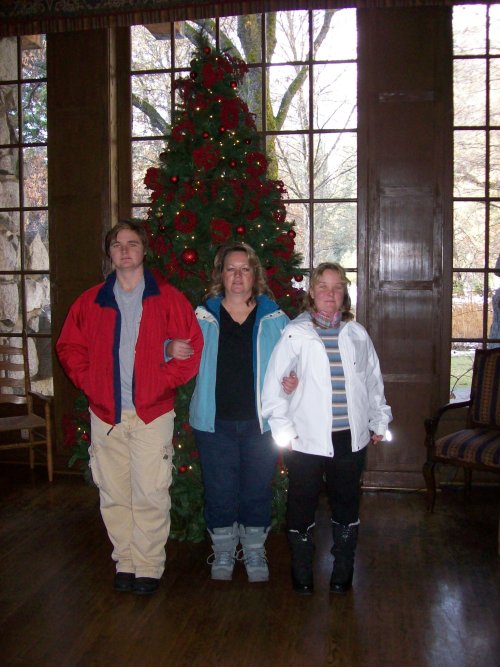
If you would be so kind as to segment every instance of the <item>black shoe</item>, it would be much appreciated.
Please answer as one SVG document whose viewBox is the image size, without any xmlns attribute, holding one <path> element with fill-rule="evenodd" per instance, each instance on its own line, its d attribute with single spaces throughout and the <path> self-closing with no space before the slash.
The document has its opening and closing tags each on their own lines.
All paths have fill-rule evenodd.
<svg viewBox="0 0 500 667">
<path fill-rule="evenodd" d="M 353 569 L 351 569 L 347 576 L 343 576 L 339 578 L 338 572 L 336 572 L 334 567 L 330 581 L 330 592 L 335 593 L 345 593 L 349 591 L 352 587 L 353 575 Z"/>
<path fill-rule="evenodd" d="M 121 592 L 130 592 L 134 590 L 135 574 L 131 573 L 123 572 L 117 572 L 114 578 L 114 582 L 113 586 L 114 590 Z"/>
<path fill-rule="evenodd" d="M 137 594 L 145 595 L 152 594 L 158 590 L 159 586 L 160 580 L 156 578 L 144 577 L 137 577 L 134 584 L 133 591 Z"/>
<path fill-rule="evenodd" d="M 314 591 L 314 588 L 312 576 L 306 580 L 298 580 L 292 572 L 292 581 L 293 589 L 297 594 L 306 596 L 307 595 L 312 595 Z"/>
</svg>

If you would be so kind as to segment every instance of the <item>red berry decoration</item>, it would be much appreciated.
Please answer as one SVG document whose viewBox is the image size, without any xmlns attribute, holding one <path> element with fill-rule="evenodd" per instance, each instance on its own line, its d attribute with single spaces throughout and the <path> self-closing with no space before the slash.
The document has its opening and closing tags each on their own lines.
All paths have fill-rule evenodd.
<svg viewBox="0 0 500 667">
<path fill-rule="evenodd" d="M 288 237 L 294 239 L 296 236 L 296 232 L 292 229 L 290 229 L 287 233 Z"/>
<path fill-rule="evenodd" d="M 303 280 L 303 275 L 298 274 L 298 275 L 293 276 L 294 280 L 297 282 L 302 282 Z"/>
<path fill-rule="evenodd" d="M 170 177 L 170 182 L 174 183 L 174 184 L 178 182 L 179 178 L 179 177 L 174 175 Z"/>
<path fill-rule="evenodd" d="M 191 248 L 187 248 L 182 252 L 181 256 L 181 260 L 186 264 L 190 265 L 195 264 L 198 260 L 198 254 L 196 250 Z"/>
<path fill-rule="evenodd" d="M 220 134 L 221 133 L 224 133 L 226 130 L 227 129 L 223 126 L 222 125 L 219 129 Z"/>
<path fill-rule="evenodd" d="M 238 225 L 236 228 L 236 230 L 237 234 L 242 235 L 244 235 L 246 232 L 246 227 L 243 225 Z"/>
<path fill-rule="evenodd" d="M 237 83 L 236 81 L 232 81 L 230 82 L 230 86 L 232 89 L 236 89 L 237 87 Z"/>
<path fill-rule="evenodd" d="M 88 433 L 86 432 L 84 432 L 81 437 L 82 440 L 86 442 L 90 440 L 90 437 Z"/>
<path fill-rule="evenodd" d="M 233 159 L 229 161 L 229 165 L 231 168 L 235 168 L 237 165 L 237 161 Z"/>
</svg>

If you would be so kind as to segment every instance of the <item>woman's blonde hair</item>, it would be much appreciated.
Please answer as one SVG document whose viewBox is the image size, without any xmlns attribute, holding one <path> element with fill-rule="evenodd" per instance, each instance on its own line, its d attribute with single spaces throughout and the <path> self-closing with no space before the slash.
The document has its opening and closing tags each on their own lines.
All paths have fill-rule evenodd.
<svg viewBox="0 0 500 667">
<path fill-rule="evenodd" d="M 354 320 L 354 316 L 351 310 L 351 301 L 348 290 L 348 287 L 351 283 L 347 276 L 345 269 L 339 263 L 333 262 L 323 262 L 316 267 L 312 272 L 310 279 L 309 289 L 305 292 L 303 303 L 303 311 L 314 311 L 316 309 L 314 300 L 309 291 L 318 283 L 325 271 L 329 270 L 337 272 L 340 276 L 341 281 L 344 285 L 344 299 L 341 307 L 342 315 L 342 321 Z"/>
<path fill-rule="evenodd" d="M 272 298 L 274 298 L 272 293 L 267 284 L 266 276 L 265 272 L 257 255 L 251 246 L 243 242 L 226 244 L 220 247 L 215 256 L 211 282 L 208 289 L 207 297 L 212 296 L 216 296 L 224 293 L 224 287 L 222 278 L 222 274 L 227 256 L 233 252 L 242 252 L 246 253 L 250 267 L 254 275 L 254 283 L 252 289 L 252 293 L 249 302 L 258 295 L 265 294 Z"/>
</svg>

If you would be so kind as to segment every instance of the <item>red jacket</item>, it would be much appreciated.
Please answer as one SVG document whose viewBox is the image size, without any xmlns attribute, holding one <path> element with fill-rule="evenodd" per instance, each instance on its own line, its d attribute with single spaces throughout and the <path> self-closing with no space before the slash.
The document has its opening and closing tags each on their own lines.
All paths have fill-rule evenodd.
<svg viewBox="0 0 500 667">
<path fill-rule="evenodd" d="M 198 372 L 203 342 L 203 337 L 192 308 L 186 297 L 162 278 L 146 269 L 144 273 L 145 283 L 142 314 L 135 352 L 133 391 L 134 403 L 138 415 L 146 424 L 174 408 L 175 387 L 185 383 Z M 57 354 L 65 371 L 76 387 L 82 390 L 88 399 L 91 410 L 103 421 L 113 425 L 121 421 L 121 391 L 119 357 L 120 325 L 119 311 L 113 292 L 116 276 L 114 271 L 106 281 L 87 290 L 77 299 L 71 307 L 56 345 Z M 165 340 L 176 338 L 190 339 L 194 352 L 191 358 L 182 361 L 173 359 L 165 362 L 164 353 Z"/>
</svg>

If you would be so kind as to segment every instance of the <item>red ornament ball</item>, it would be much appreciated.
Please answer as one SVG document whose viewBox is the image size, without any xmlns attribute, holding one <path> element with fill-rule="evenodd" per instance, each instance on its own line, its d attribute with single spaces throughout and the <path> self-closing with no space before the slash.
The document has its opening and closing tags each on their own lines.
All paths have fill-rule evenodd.
<svg viewBox="0 0 500 667">
<path fill-rule="evenodd" d="M 198 260 L 198 254 L 196 250 L 191 248 L 188 248 L 183 251 L 181 255 L 181 259 L 185 264 L 189 264 L 190 265 L 195 264 Z"/>
<path fill-rule="evenodd" d="M 237 83 L 236 81 L 232 81 L 230 82 L 230 86 L 232 89 L 236 89 L 237 87 Z"/>
<path fill-rule="evenodd" d="M 207 55 L 209 55 L 211 53 L 211 49 L 208 47 L 204 47 L 203 49 L 203 53 Z"/>
<path fill-rule="evenodd" d="M 237 234 L 242 235 L 243 235 L 246 233 L 246 229 L 245 225 L 238 225 L 236 228 L 236 230 Z"/>
<path fill-rule="evenodd" d="M 178 467 L 179 473 L 183 474 L 187 472 L 188 468 L 186 465 L 182 465 Z"/>
<path fill-rule="evenodd" d="M 86 442 L 90 440 L 90 437 L 88 433 L 86 432 L 84 432 L 81 437 L 82 440 Z"/>
<path fill-rule="evenodd" d="M 233 159 L 229 161 L 229 165 L 231 168 L 235 168 L 237 165 L 237 161 Z"/>
<path fill-rule="evenodd" d="M 222 125 L 219 129 L 220 134 L 221 133 L 224 133 L 226 130 L 227 129 L 223 126 Z"/>
<path fill-rule="evenodd" d="M 208 139 L 210 135 L 209 132 L 205 131 L 202 133 L 202 137 L 206 139 L 207 137 Z"/>
<path fill-rule="evenodd" d="M 292 239 L 294 239 L 296 236 L 296 232 L 292 229 L 290 229 L 287 233 L 288 237 Z"/>
<path fill-rule="evenodd" d="M 303 280 L 303 275 L 299 274 L 295 275 L 293 277 L 296 282 L 302 282 Z"/>
<path fill-rule="evenodd" d="M 245 140 L 244 138 L 244 143 L 248 145 L 249 145 L 253 142 L 252 141 L 250 138 L 246 138 Z"/>
<path fill-rule="evenodd" d="M 179 177 L 174 175 L 170 177 L 170 182 L 174 183 L 174 184 L 178 182 L 179 178 Z"/>
</svg>

